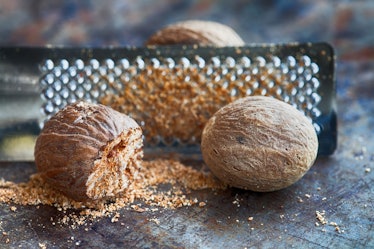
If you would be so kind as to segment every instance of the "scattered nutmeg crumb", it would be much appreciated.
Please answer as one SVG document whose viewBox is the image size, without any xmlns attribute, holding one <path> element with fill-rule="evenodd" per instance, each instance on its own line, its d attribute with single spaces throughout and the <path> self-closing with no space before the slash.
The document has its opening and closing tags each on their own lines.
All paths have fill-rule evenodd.
<svg viewBox="0 0 374 249">
<path fill-rule="evenodd" d="M 325 216 L 326 214 L 327 213 L 323 210 L 324 211 L 316 211 L 316 214 L 317 222 L 314 224 L 318 227 L 322 225 L 329 225 L 334 227 L 336 232 L 341 233 L 345 232 L 343 231 L 336 222 L 328 222 L 328 221 Z M 326 229 L 324 228 L 321 230 L 324 232 L 326 232 Z"/>
<path fill-rule="evenodd" d="M 199 203 L 199 207 L 203 207 L 206 206 L 206 202 L 202 202 L 204 201 L 200 202 Z"/>
<path fill-rule="evenodd" d="M 188 194 L 191 190 L 212 189 L 224 189 L 226 186 L 214 178 L 210 173 L 197 170 L 177 160 L 166 159 L 144 160 L 143 162 L 142 169 L 136 178 L 124 192 L 109 200 L 101 200 L 82 202 L 76 201 L 65 196 L 48 185 L 38 173 L 31 176 L 28 182 L 20 183 L 16 183 L 0 179 L 0 202 L 4 203 L 22 205 L 48 205 L 56 207 L 56 209 L 64 214 L 62 217 L 58 218 L 51 217 L 51 223 L 55 226 L 62 226 L 67 225 L 74 229 L 87 224 L 96 218 L 109 217 L 112 222 L 118 222 L 120 215 L 119 211 L 124 208 L 128 208 L 137 212 L 155 212 L 162 208 L 173 209 L 188 206 L 197 205 L 203 208 L 205 201 L 200 201 L 194 197 L 189 199 Z M 169 184 L 173 187 L 166 190 L 159 186 Z M 11 206 L 10 209 L 16 210 L 16 206 Z M 77 212 L 65 212 L 70 209 Z"/>
<path fill-rule="evenodd" d="M 40 243 L 38 244 L 40 249 L 46 249 L 47 247 L 44 243 Z"/>
<path fill-rule="evenodd" d="M 117 211 L 111 219 L 112 224 L 113 223 L 118 222 L 120 215 Z"/>
<path fill-rule="evenodd" d="M 148 220 L 151 221 L 155 223 L 156 225 L 160 225 L 160 222 L 158 218 L 152 218 Z"/>
<path fill-rule="evenodd" d="M 316 211 L 316 217 L 319 223 L 323 225 L 327 224 L 327 220 L 325 218 L 325 211 L 323 210 L 324 211 L 319 212 L 321 211 Z"/>
<path fill-rule="evenodd" d="M 334 226 L 335 227 L 335 231 L 339 233 L 342 233 L 342 231 L 336 222 L 330 222 L 329 224 L 330 226 Z"/>
</svg>

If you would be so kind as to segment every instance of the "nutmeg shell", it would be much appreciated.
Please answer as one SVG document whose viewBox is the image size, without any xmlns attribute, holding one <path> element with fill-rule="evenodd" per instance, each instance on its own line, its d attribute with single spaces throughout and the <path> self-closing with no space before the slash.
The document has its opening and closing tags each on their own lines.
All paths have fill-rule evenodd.
<svg viewBox="0 0 374 249">
<path fill-rule="evenodd" d="M 149 37 L 147 41 L 146 40 L 146 45 L 176 45 L 174 44 L 192 45 L 196 44 L 201 45 L 208 45 L 221 47 L 222 46 L 242 46 L 245 44 L 241 37 L 230 27 L 226 25 L 216 22 L 211 21 L 193 20 L 188 20 L 186 21 L 178 22 L 167 26 L 161 29 Z"/>
<path fill-rule="evenodd" d="M 271 97 L 251 96 L 233 102 L 218 110 L 210 119 L 203 130 L 201 147 L 203 159 L 215 176 L 230 186 L 261 192 L 273 191 L 285 188 L 299 180 L 310 168 L 316 159 L 318 148 L 318 140 L 316 132 L 311 122 L 305 115 L 289 104 Z"/>
<path fill-rule="evenodd" d="M 99 104 L 93 104 L 82 102 L 78 102 L 67 106 L 54 115 L 51 119 L 46 122 L 36 142 L 34 154 L 37 170 L 49 185 L 63 193 L 67 196 L 78 201 L 94 200 L 113 196 L 127 188 L 141 167 L 142 149 L 143 144 L 141 128 L 133 119 L 106 106 Z"/>
</svg>

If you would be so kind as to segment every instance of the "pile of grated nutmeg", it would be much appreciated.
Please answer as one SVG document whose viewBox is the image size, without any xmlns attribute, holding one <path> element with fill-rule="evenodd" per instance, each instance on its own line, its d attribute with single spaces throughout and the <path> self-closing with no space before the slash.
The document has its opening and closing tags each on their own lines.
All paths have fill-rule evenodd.
<svg viewBox="0 0 374 249">
<path fill-rule="evenodd" d="M 69 215 L 65 215 L 58 223 L 64 225 L 69 225 L 75 228 L 80 226 L 93 219 L 103 217 L 112 217 L 112 222 L 118 220 L 118 211 L 124 208 L 129 208 L 137 212 L 157 210 L 158 207 L 172 209 L 194 205 L 205 206 L 204 202 L 187 196 L 193 190 L 209 189 L 216 190 L 225 188 L 225 186 L 214 178 L 210 172 L 206 172 L 202 169 L 198 170 L 175 159 L 155 159 L 143 161 L 143 166 L 137 177 L 132 183 L 124 192 L 112 199 L 106 200 L 87 202 L 79 202 L 72 200 L 50 187 L 43 180 L 38 174 L 32 175 L 29 181 L 24 183 L 16 183 L 0 179 L 0 202 L 9 204 L 20 205 L 48 205 L 56 207 L 60 211 L 65 211 L 71 209 L 80 211 Z M 171 187 L 165 190 L 165 189 L 158 187 L 167 184 Z M 14 206 L 12 210 L 17 210 Z M 144 206 L 138 203 L 144 203 Z"/>
</svg>

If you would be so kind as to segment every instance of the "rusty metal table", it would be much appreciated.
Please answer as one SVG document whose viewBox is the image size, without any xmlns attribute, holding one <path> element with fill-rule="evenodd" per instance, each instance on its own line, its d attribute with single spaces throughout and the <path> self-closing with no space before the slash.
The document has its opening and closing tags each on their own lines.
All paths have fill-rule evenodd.
<svg viewBox="0 0 374 249">
<path fill-rule="evenodd" d="M 357 63 L 350 61 L 338 64 L 337 77 L 338 131 L 338 149 L 332 156 L 318 159 L 310 171 L 298 182 L 287 189 L 270 193 L 257 193 L 235 189 L 222 190 L 215 194 L 207 190 L 195 191 L 190 194 L 206 201 L 206 207 L 193 206 L 172 210 L 164 209 L 154 212 L 140 213 L 124 209 L 120 211 L 121 215 L 118 222 L 112 223 L 109 217 L 96 220 L 91 225 L 75 229 L 68 227 L 52 225 L 50 218 L 63 215 L 56 208 L 48 206 L 16 206 L 18 211 L 12 212 L 8 204 L 0 204 L 0 229 L 7 233 L 0 235 L 0 248 L 38 248 L 42 245 L 51 248 L 245 248 L 374 248 L 374 242 L 374 85 L 372 81 L 374 63 L 370 62 Z M 29 175 L 36 170 L 33 162 L 1 162 L 0 167 L 0 178 L 19 182 L 28 180 Z M 323 212 L 328 224 L 317 226 L 316 211 Z M 157 217 L 157 223 L 150 220 Z"/>
</svg>

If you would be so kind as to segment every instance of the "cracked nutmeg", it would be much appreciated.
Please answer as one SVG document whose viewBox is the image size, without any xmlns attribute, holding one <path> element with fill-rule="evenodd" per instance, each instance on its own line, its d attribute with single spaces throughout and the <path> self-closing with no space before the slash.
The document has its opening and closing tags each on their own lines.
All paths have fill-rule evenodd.
<svg viewBox="0 0 374 249">
<path fill-rule="evenodd" d="M 235 101 L 223 107 L 212 116 L 203 130 L 201 148 L 204 161 L 215 175 L 225 183 L 231 186 L 261 192 L 273 191 L 285 188 L 299 180 L 312 166 L 317 156 L 318 146 L 318 138 L 311 121 L 302 113 L 287 103 L 270 97 L 256 96 L 250 96 Z"/>
<path fill-rule="evenodd" d="M 142 131 L 139 125 L 130 117 L 101 104 L 93 104 L 82 102 L 77 102 L 62 109 L 46 122 L 36 142 L 34 154 L 37 169 L 45 181 L 53 187 L 72 199 L 79 201 L 95 200 L 114 196 L 126 189 L 136 176 L 141 166 L 143 151 Z"/>
</svg>

